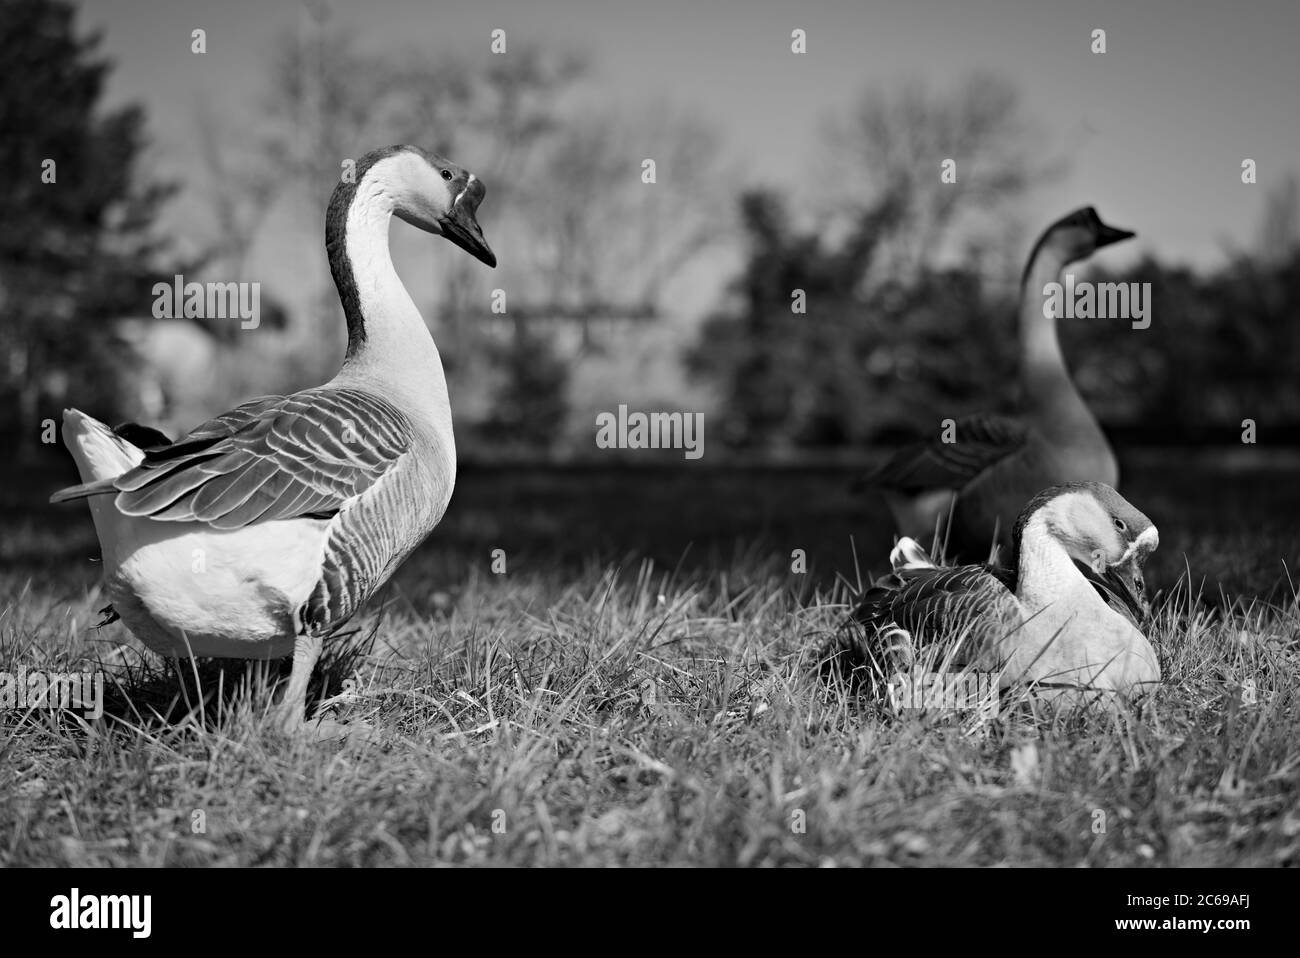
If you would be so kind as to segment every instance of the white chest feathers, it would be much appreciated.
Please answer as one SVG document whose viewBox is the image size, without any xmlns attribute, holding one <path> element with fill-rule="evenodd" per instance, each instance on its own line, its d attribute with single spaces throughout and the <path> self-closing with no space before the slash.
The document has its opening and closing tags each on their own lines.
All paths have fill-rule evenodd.
<svg viewBox="0 0 1300 958">
<path fill-rule="evenodd" d="M 319 580 L 329 519 L 299 518 L 258 524 L 221 532 L 201 523 L 176 523 L 118 516 L 113 540 L 104 542 L 105 581 L 115 609 L 129 629 L 153 650 L 167 655 L 251 658 L 272 658 L 290 654 L 298 627 L 295 616 Z"/>
</svg>

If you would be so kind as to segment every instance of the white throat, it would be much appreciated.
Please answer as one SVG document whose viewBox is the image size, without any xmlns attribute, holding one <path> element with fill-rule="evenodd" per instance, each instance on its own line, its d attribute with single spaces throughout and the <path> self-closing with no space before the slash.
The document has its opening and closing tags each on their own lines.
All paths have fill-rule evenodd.
<svg viewBox="0 0 1300 958">
<path fill-rule="evenodd" d="M 1019 322 L 1022 374 L 1032 389 L 1033 378 L 1058 372 L 1065 375 L 1065 365 L 1059 342 L 1056 320 L 1044 316 L 1044 287 L 1050 283 L 1058 282 L 1064 263 L 1060 254 L 1049 244 L 1044 244 L 1037 252 L 1029 266 L 1021 293 Z"/>
<path fill-rule="evenodd" d="M 1076 599 L 1093 599 L 1100 602 L 1093 588 L 1081 574 L 1063 545 L 1048 530 L 1046 510 L 1040 510 L 1024 525 L 1021 538 L 1016 596 L 1025 608 L 1027 614 L 1036 614 L 1054 604 L 1074 605 Z"/>
<path fill-rule="evenodd" d="M 1058 448 L 1090 448 L 1096 455 L 1081 472 L 1076 464 L 1077 478 L 1092 478 L 1114 485 L 1119 481 L 1113 455 L 1095 418 L 1082 399 L 1066 365 L 1060 345 L 1056 319 L 1044 315 L 1044 286 L 1059 281 L 1065 264 L 1063 256 L 1050 244 L 1045 244 L 1037 252 L 1029 267 L 1021 294 L 1019 325 L 1020 347 L 1020 375 L 1026 414 L 1040 433 Z"/>
<path fill-rule="evenodd" d="M 1120 690 L 1149 687 L 1160 681 L 1160 670 L 1155 653 L 1141 632 L 1106 604 L 1073 563 L 1063 545 L 1048 532 L 1046 517 L 1041 510 L 1023 527 L 1017 595 L 1025 620 L 1008 657 L 1007 673 L 1026 678 Z"/>
<path fill-rule="evenodd" d="M 394 267 L 389 246 L 389 230 L 395 207 L 395 194 L 376 166 L 359 183 L 346 215 L 345 250 L 357 292 L 365 339 L 351 343 L 335 383 L 355 385 L 387 398 L 414 419 L 433 425 L 449 450 L 453 449 L 450 404 L 440 355 L 429 330 Z"/>
</svg>

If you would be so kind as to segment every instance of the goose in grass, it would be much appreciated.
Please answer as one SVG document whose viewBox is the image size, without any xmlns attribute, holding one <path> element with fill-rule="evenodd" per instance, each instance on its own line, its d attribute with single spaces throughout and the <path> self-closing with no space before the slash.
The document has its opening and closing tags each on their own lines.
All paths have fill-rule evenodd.
<svg viewBox="0 0 1300 958">
<path fill-rule="evenodd" d="M 354 180 L 335 187 L 326 214 L 326 251 L 347 321 L 348 343 L 341 369 L 331 382 L 295 393 L 249 400 L 171 443 L 155 431 L 136 426 L 115 431 L 73 408 L 64 412 L 63 436 L 84 481 L 51 497 L 56 502 L 87 497 L 102 550 L 105 586 L 114 612 L 145 645 L 165 655 L 262 659 L 294 655 L 280 720 L 289 730 L 302 725 L 307 683 L 325 641 L 385 581 L 440 520 L 452 495 L 456 469 L 451 413 L 442 363 L 428 328 L 393 267 L 387 238 L 392 215 L 452 242 L 489 266 L 497 264 L 475 218 L 485 184 L 459 166 L 414 146 L 395 146 L 371 152 L 357 163 Z"/>
<path fill-rule="evenodd" d="M 1010 551 L 1010 532 L 1022 504 L 1041 489 L 1059 483 L 1090 480 L 1118 486 L 1118 465 L 1107 439 L 1074 384 L 1062 354 L 1055 319 L 1044 316 L 1044 285 L 1059 281 L 1062 269 L 1099 249 L 1136 235 L 1105 224 L 1091 206 L 1074 211 L 1051 225 L 1037 240 L 1023 274 L 1019 298 L 1019 361 L 1023 414 L 1018 418 L 978 414 L 955 421 L 955 442 L 928 441 L 902 449 L 857 485 L 881 489 L 901 535 L 926 539 L 939 529 L 948 554 L 972 559 L 986 555 L 995 539 L 1004 558 Z"/>
<path fill-rule="evenodd" d="M 1161 681 L 1158 660 L 1142 629 L 1141 605 L 1127 575 L 1113 573 L 1141 564 L 1159 544 L 1157 527 L 1110 486 L 1097 482 L 1076 482 L 1054 486 L 1034 496 L 1021 512 L 1012 530 L 1016 551 L 1009 570 L 986 565 L 936 566 L 913 539 L 902 538 L 890 556 L 894 572 L 867 590 L 838 641 L 849 665 L 890 657 L 908 667 L 919 649 L 941 642 L 951 664 L 1001 674 L 1001 685 L 1032 684 L 1038 688 L 1133 694 L 1152 689 Z M 1087 577 L 1076 563 L 1084 562 L 1093 575 Z"/>
</svg>

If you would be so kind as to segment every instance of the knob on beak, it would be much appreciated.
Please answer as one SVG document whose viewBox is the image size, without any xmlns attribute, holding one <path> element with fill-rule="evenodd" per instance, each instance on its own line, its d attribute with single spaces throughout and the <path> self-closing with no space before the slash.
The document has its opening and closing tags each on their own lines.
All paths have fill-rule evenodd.
<svg viewBox="0 0 1300 958">
<path fill-rule="evenodd" d="M 471 174 L 464 188 L 454 202 L 451 209 L 440 223 L 444 236 L 449 240 L 492 268 L 497 265 L 496 257 L 489 246 L 476 219 L 476 211 L 486 192 L 483 182 Z"/>
</svg>

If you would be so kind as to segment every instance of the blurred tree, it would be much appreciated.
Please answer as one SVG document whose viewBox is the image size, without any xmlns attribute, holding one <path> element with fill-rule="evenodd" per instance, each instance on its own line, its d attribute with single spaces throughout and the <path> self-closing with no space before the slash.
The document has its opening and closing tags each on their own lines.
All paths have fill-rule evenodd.
<svg viewBox="0 0 1300 958">
<path fill-rule="evenodd" d="M 860 214 L 857 226 L 839 246 L 814 231 L 796 233 L 779 198 L 758 192 L 741 200 L 750 249 L 744 272 L 734 287 L 736 302 L 709 318 L 689 358 L 692 370 L 718 384 L 723 394 L 724 435 L 731 443 L 774 450 L 804 445 L 828 446 L 894 442 L 934 428 L 937 415 L 1012 408 L 1015 402 L 1016 335 L 1014 298 L 986 282 L 977 259 L 905 280 L 856 285 L 857 276 L 870 269 L 899 212 L 887 204 Z M 1291 234 L 1271 203 L 1261 233 L 1281 239 L 1203 275 L 1147 259 L 1120 273 L 1090 272 L 1090 282 L 1150 283 L 1151 327 L 1138 330 L 1122 318 L 1061 320 L 1057 326 L 1078 388 L 1118 444 L 1239 443 L 1242 419 L 1254 419 L 1264 443 L 1300 442 L 1300 328 L 1292 321 L 1300 304 L 1300 245 L 1282 241 Z M 806 293 L 807 315 L 792 312 L 791 293 L 798 288 Z"/>
<path fill-rule="evenodd" d="M 1025 146 L 1033 126 L 1023 118 L 1015 90 L 997 78 L 977 74 L 951 93 L 934 94 L 918 83 L 885 93 L 867 92 L 849 116 L 827 126 L 828 166 L 836 183 L 835 208 L 801 235 L 776 194 L 751 194 L 742 200 L 742 216 L 750 241 L 749 258 L 736 288 L 741 304 L 710 318 L 690 361 L 693 370 L 722 386 L 729 440 L 746 445 L 860 444 L 932 429 L 937 409 L 949 415 L 1009 404 L 1014 365 L 1014 301 L 987 291 L 984 247 L 967 241 L 964 261 L 940 268 L 943 252 L 952 260 L 959 218 L 965 212 L 997 212 L 1053 168 Z M 941 183 L 940 163 L 950 157 L 958 163 L 956 184 Z M 807 298 L 806 316 L 792 312 L 792 292 L 800 288 Z"/>
<path fill-rule="evenodd" d="M 611 317 L 651 319 L 664 308 L 663 290 L 678 270 L 721 235 L 726 225 L 729 200 L 719 188 L 718 139 L 713 130 L 694 117 L 661 106 L 644 112 L 586 111 L 566 120 L 563 136 L 556 137 L 543 152 L 533 178 L 547 184 L 577 184 L 576 189 L 541 189 L 521 197 L 527 208 L 533 239 L 522 252 L 529 257 L 526 297 L 557 316 L 571 316 L 582 325 L 584 344 L 591 347 L 590 322 Z M 654 161 L 655 182 L 643 182 L 643 161 Z"/>
<path fill-rule="evenodd" d="M 130 414 L 119 399 L 119 377 L 130 374 L 112 345 L 108 321 L 123 313 L 149 310 L 154 266 L 166 247 L 152 231 L 155 216 L 172 187 L 147 181 L 138 172 L 145 144 L 143 111 L 136 105 L 105 112 L 99 106 L 110 65 L 97 55 L 99 36 L 77 36 L 73 4 L 60 0 L 4 0 L 0 5 L 0 63 L 0 168 L 5 170 L 0 200 L 0 314 L 5 318 L 6 357 L 0 368 L 0 430 L 29 457 L 35 449 L 44 417 L 56 417 L 70 384 L 75 383 L 78 402 L 106 416 Z"/>
<path fill-rule="evenodd" d="M 1136 331 L 1123 321 L 1101 320 L 1066 322 L 1062 328 L 1063 346 L 1088 399 L 1106 426 L 1136 442 L 1159 444 L 1214 441 L 1225 445 L 1238 443 L 1243 418 L 1255 419 L 1265 442 L 1300 441 L 1300 382 L 1293 373 L 1300 364 L 1300 332 L 1293 320 L 1300 303 L 1300 248 L 1288 252 L 1271 249 L 1266 259 L 1239 256 L 1214 271 L 1199 276 L 1185 267 L 1169 267 L 1149 258 L 1122 273 L 1089 277 L 1098 282 L 1151 283 L 1152 322 L 1149 328 Z"/>
<path fill-rule="evenodd" d="M 213 213 L 201 223 L 215 232 L 205 249 L 206 266 L 221 273 L 222 281 L 259 281 L 247 260 L 258 232 L 273 207 L 273 200 L 283 184 L 278 173 L 250 153 L 250 141 L 205 99 L 200 99 L 195 112 L 195 125 L 200 145 L 199 158 L 205 172 L 205 198 Z M 228 346 L 236 345 L 242 339 L 239 324 L 201 319 L 192 320 L 207 333 Z M 281 329 L 289 320 L 281 305 L 271 302 L 260 326 Z"/>
<path fill-rule="evenodd" d="M 515 323 L 515 333 L 506 343 L 495 347 L 494 358 L 503 373 L 492 407 L 479 429 L 481 436 L 498 450 L 511 449 L 534 453 L 548 448 L 562 425 L 567 406 L 566 388 L 569 380 L 568 364 L 559 356 L 550 337 L 541 335 L 525 322 Z"/>
<path fill-rule="evenodd" d="M 826 125 L 827 164 L 848 202 L 835 201 L 852 214 L 890 198 L 900 211 L 891 235 L 883 240 L 878 265 L 893 279 L 908 281 L 934 264 L 947 249 L 952 232 L 965 214 L 995 211 L 1021 195 L 1030 186 L 1058 173 L 1064 163 L 1031 146 L 1036 140 L 1034 124 L 1023 113 L 1017 91 L 1009 82 L 991 74 L 975 73 L 950 91 L 934 91 L 918 80 L 889 90 L 866 90 L 848 116 L 833 119 Z M 956 183 L 940 183 L 941 163 L 949 158 L 956 162 Z"/>
<path fill-rule="evenodd" d="M 363 51 L 353 33 L 332 26 L 327 5 L 307 6 L 298 35 L 281 39 L 274 57 L 272 94 L 267 105 L 274 131 L 264 150 L 285 183 L 307 184 L 313 210 L 323 204 L 339 173 L 339 161 L 382 143 L 414 141 L 472 167 L 489 186 L 487 233 L 500 253 L 501 267 L 490 276 L 464 256 L 438 260 L 438 336 L 453 393 L 465 394 L 465 387 L 491 382 L 498 410 L 486 416 L 484 437 L 501 443 L 518 423 L 512 442 L 544 447 L 563 431 L 569 368 L 560 344 L 565 325 L 579 328 L 579 350 L 593 346 L 592 325 L 606 319 L 652 318 L 670 278 L 720 231 L 726 201 L 716 184 L 716 138 L 707 126 L 689 114 L 664 108 L 613 112 L 595 107 L 583 88 L 591 73 L 584 58 L 512 41 L 508 55 L 483 58 L 452 49 L 433 58 L 426 52 Z M 322 272 L 320 322 L 333 327 L 333 292 Z M 490 313 L 490 288 L 509 293 L 505 316 Z M 642 159 L 656 159 L 658 185 L 641 183 Z M 318 348 L 331 340 L 315 325 L 303 348 Z M 539 413 L 521 416 L 517 404 L 531 397 Z M 514 340 L 504 347 L 496 335 L 503 321 Z"/>
<path fill-rule="evenodd" d="M 1253 256 L 1261 261 L 1274 264 L 1286 262 L 1300 247 L 1300 180 L 1292 171 L 1271 187 L 1266 195 Z"/>
<path fill-rule="evenodd" d="M 742 218 L 751 244 L 746 267 L 733 288 L 737 304 L 706 319 L 700 340 L 687 357 L 692 372 L 717 382 L 724 394 L 724 437 L 733 444 L 779 451 L 791 447 L 853 444 L 908 434 L 932 421 L 935 405 L 957 410 L 976 407 L 1007 387 L 1006 367 L 1015 350 L 999 350 L 995 329 L 1011 330 L 1008 304 L 986 299 L 979 274 L 961 269 L 930 273 L 908 284 L 883 281 L 862 292 L 858 284 L 903 214 L 891 199 L 861 213 L 843 242 L 832 246 L 816 231 L 796 233 L 781 199 L 774 193 L 750 192 L 741 199 Z M 806 313 L 795 312 L 801 296 Z"/>
<path fill-rule="evenodd" d="M 1254 243 L 1248 248 L 1230 250 L 1226 264 L 1201 274 L 1148 257 L 1121 273 L 1090 275 L 1095 282 L 1150 283 L 1151 326 L 1139 331 L 1122 321 L 1075 321 L 1061 324 L 1063 345 L 1079 384 L 1099 417 L 1116 435 L 1147 444 L 1201 442 L 1238 443 L 1243 419 L 1255 419 L 1263 442 L 1300 442 L 1300 381 L 1293 373 L 1300 364 L 1300 331 L 1293 319 L 1300 307 L 1300 187 L 1294 174 L 1287 174 L 1266 194 Z"/>
</svg>

